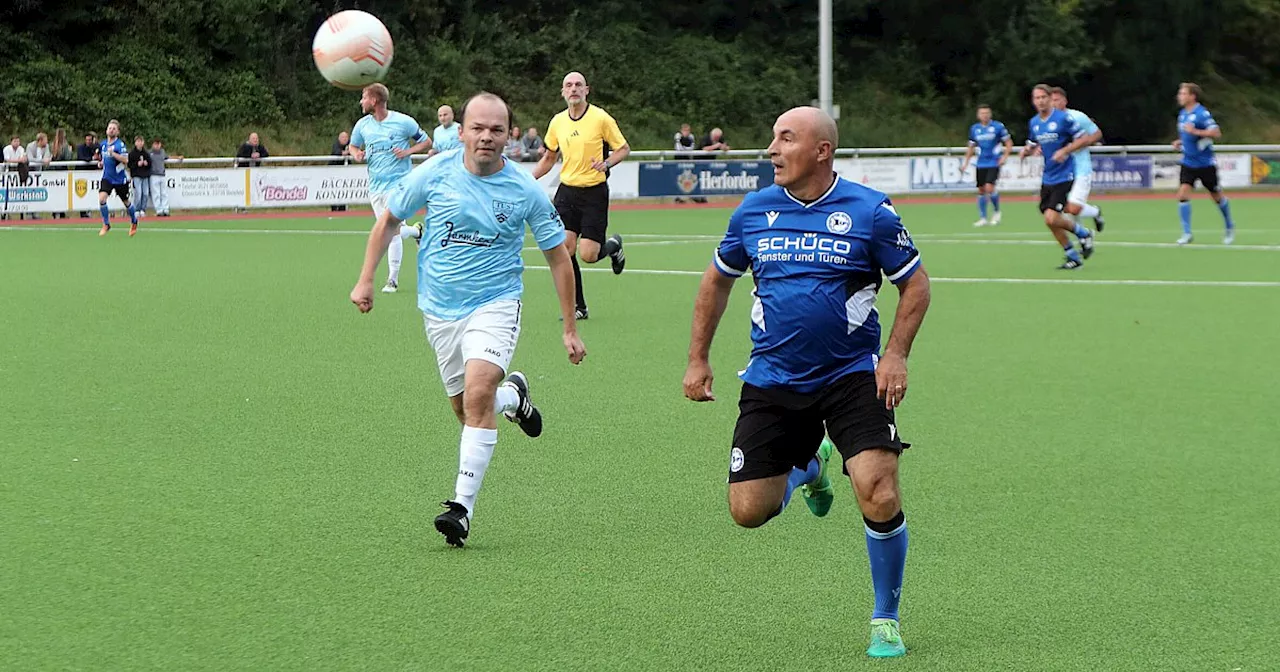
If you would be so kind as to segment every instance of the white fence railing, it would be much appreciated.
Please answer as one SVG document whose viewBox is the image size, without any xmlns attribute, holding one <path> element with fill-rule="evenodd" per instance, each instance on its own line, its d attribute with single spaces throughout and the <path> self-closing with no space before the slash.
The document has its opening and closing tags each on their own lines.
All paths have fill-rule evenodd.
<svg viewBox="0 0 1280 672">
<path fill-rule="evenodd" d="M 289 156 L 264 158 L 247 167 L 247 160 L 225 157 L 173 159 L 168 162 L 165 183 L 172 209 L 243 209 L 368 203 L 367 169 L 364 165 L 336 156 Z M 715 153 L 660 151 L 637 151 L 610 172 L 610 190 L 615 198 L 737 196 L 773 183 L 773 168 L 763 148 Z M 850 148 L 837 150 L 835 168 L 843 177 L 894 194 L 969 192 L 974 186 L 974 167 L 960 171 L 965 147 L 921 147 L 917 148 Z M 82 162 L 59 162 L 45 168 L 20 172 L 7 165 L 2 173 L 4 212 L 68 212 L 96 210 L 101 169 Z M 1178 186 L 1180 156 L 1167 145 L 1120 145 L 1093 147 L 1094 191 L 1168 189 Z M 1280 145 L 1220 145 L 1216 147 L 1220 182 L 1229 189 L 1280 184 Z M 1006 192 L 1030 192 L 1038 190 L 1044 160 L 1038 157 L 1025 160 L 1010 159 L 1001 170 L 999 188 Z M 553 193 L 558 185 L 558 166 L 540 180 L 547 193 Z M 515 164 L 530 171 L 534 163 Z M 112 207 L 123 207 L 113 195 Z"/>
</svg>

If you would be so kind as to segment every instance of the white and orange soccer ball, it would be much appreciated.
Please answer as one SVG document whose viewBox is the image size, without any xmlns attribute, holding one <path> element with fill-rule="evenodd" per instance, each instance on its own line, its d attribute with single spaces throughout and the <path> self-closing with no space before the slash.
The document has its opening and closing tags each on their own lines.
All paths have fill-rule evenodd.
<svg viewBox="0 0 1280 672">
<path fill-rule="evenodd" d="M 316 34 L 313 43 L 313 59 L 322 76 L 332 84 L 345 90 L 358 90 L 385 77 L 393 58 L 393 43 L 389 32 L 383 23 L 373 15 L 357 10 L 346 10 L 333 15 L 322 24 Z"/>
</svg>

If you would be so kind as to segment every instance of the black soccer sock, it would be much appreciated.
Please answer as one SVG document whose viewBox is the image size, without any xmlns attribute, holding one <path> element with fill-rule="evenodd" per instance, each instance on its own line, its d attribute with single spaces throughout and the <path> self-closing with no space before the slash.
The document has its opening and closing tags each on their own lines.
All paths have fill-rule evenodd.
<svg viewBox="0 0 1280 672">
<path fill-rule="evenodd" d="M 571 260 L 574 273 L 575 288 L 576 294 L 576 308 L 579 310 L 586 310 L 586 307 L 583 289 L 582 275 L 577 255 L 571 253 Z"/>
</svg>

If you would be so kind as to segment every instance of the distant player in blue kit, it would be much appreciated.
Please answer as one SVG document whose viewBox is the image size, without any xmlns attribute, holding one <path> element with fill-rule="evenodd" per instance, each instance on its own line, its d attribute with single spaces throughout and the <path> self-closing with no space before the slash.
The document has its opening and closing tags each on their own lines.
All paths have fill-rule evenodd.
<svg viewBox="0 0 1280 672">
<path fill-rule="evenodd" d="M 1024 158 L 1033 148 L 1043 153 L 1044 163 L 1039 208 L 1045 223 L 1065 252 L 1066 261 L 1058 268 L 1068 270 L 1079 269 L 1092 254 L 1094 247 L 1093 232 L 1066 217 L 1064 212 L 1074 180 L 1074 162 L 1071 155 L 1089 144 L 1090 138 L 1067 113 L 1053 108 L 1049 85 L 1039 84 L 1033 88 L 1032 102 L 1038 113 L 1029 120 L 1029 133 L 1027 143 L 1020 152 L 1020 158 Z M 1068 238 L 1068 233 L 1077 235 L 1082 249 L 1078 253 Z"/>
<path fill-rule="evenodd" d="M 355 160 L 368 162 L 370 200 L 376 220 L 386 208 L 388 195 L 397 182 L 413 169 L 411 156 L 426 151 L 433 144 L 413 117 L 388 109 L 389 91 L 383 84 L 373 84 L 363 88 L 361 106 L 366 115 L 357 122 L 352 132 L 350 146 Z M 398 277 L 403 257 L 403 238 L 421 238 L 421 228 L 402 225 L 399 236 L 392 238 L 388 250 L 388 281 L 381 291 L 394 294 L 398 288 Z"/>
<path fill-rule="evenodd" d="M 138 225 L 138 214 L 130 200 L 129 186 L 130 178 L 126 171 L 128 158 L 125 143 L 119 137 L 120 130 L 118 120 L 109 120 L 106 132 L 106 137 L 99 145 L 100 156 L 99 165 L 103 170 L 99 190 L 100 212 L 104 222 L 99 234 L 104 237 L 110 230 L 109 208 L 107 202 L 110 195 L 114 192 L 126 207 L 131 221 L 129 236 L 136 236 Z"/>
<path fill-rule="evenodd" d="M 1178 139 L 1173 142 L 1173 147 L 1182 151 L 1180 175 L 1180 184 L 1177 194 L 1183 235 L 1176 241 L 1180 246 L 1193 242 L 1191 223 L 1192 210 L 1189 199 L 1197 181 L 1201 183 L 1216 203 L 1223 216 L 1225 228 L 1223 243 L 1228 245 L 1234 242 L 1234 223 L 1231 215 L 1229 201 L 1221 191 L 1214 153 L 1214 139 L 1222 137 L 1220 129 L 1210 112 L 1199 102 L 1203 91 L 1198 85 L 1189 82 L 1180 84 L 1177 94 L 1177 102 L 1182 108 L 1178 116 Z"/>
<path fill-rule="evenodd" d="M 913 242 L 886 194 L 841 178 L 833 171 L 833 155 L 838 143 L 836 123 L 816 108 L 800 106 L 778 117 L 769 153 L 776 172 L 773 185 L 747 195 L 730 218 L 727 231 L 701 281 L 695 304 L 688 366 L 683 383 L 685 395 L 693 401 L 714 401 L 709 350 L 735 281 L 750 270 L 755 284 L 751 323 L 752 353 L 740 376 L 743 382 L 729 465 L 729 510 L 735 523 L 755 529 L 781 513 L 798 487 L 814 515 L 825 516 L 832 505 L 833 487 L 826 471 L 832 445 L 823 441 L 825 431 L 839 451 L 861 509 L 875 595 L 868 654 L 874 658 L 905 655 L 898 619 L 908 537 L 898 481 L 898 457 L 905 447 L 893 414 L 907 391 L 907 358 L 930 301 L 930 283 Z M 884 276 L 901 291 L 893 328 L 881 357 L 879 316 L 874 306 Z"/>
<path fill-rule="evenodd" d="M 563 317 L 563 343 L 571 363 L 578 364 L 587 353 L 576 331 L 574 279 L 563 225 L 551 201 L 529 173 L 501 156 L 512 122 L 511 110 L 500 97 L 481 92 L 463 104 L 461 118 L 463 147 L 435 155 L 398 182 L 370 234 L 359 278 L 349 297 L 362 313 L 373 309 L 373 277 L 390 241 L 399 234 L 401 222 L 426 206 L 425 239 L 419 247 L 418 305 L 423 314 L 427 339 L 434 350 L 445 390 L 462 428 L 455 497 L 443 503 L 446 510 L 435 518 L 435 527 L 450 545 L 462 547 L 469 534 L 477 496 L 497 442 L 496 413 L 502 413 L 532 438 L 542 434 L 543 417 L 530 400 L 528 379 L 521 372 L 508 372 L 520 332 L 524 238 L 527 225 L 549 265 Z"/>
<path fill-rule="evenodd" d="M 973 156 L 977 153 L 976 174 L 976 184 L 978 191 L 978 208 L 981 218 L 975 222 L 974 226 L 998 225 L 1001 220 L 1000 198 L 996 187 L 1000 171 L 1012 151 L 1012 137 L 1003 123 L 992 119 L 992 112 L 990 106 L 984 104 L 977 107 L 977 121 L 969 129 L 968 146 L 961 168 L 961 173 L 965 172 Z M 992 217 L 988 220 L 988 199 L 994 210 Z"/>
<path fill-rule="evenodd" d="M 1050 93 L 1054 108 L 1065 112 L 1075 121 L 1077 126 L 1089 139 L 1089 144 L 1078 150 L 1072 156 L 1075 176 L 1071 190 L 1068 195 L 1067 204 L 1064 211 L 1074 221 L 1078 221 L 1077 217 L 1088 217 L 1094 220 L 1096 230 L 1101 233 L 1105 227 L 1105 221 L 1098 207 L 1087 202 L 1091 191 L 1093 171 L 1091 152 L 1088 147 L 1101 141 L 1103 136 L 1102 132 L 1093 119 L 1081 111 L 1069 108 L 1066 91 L 1061 87 L 1050 87 Z"/>
</svg>

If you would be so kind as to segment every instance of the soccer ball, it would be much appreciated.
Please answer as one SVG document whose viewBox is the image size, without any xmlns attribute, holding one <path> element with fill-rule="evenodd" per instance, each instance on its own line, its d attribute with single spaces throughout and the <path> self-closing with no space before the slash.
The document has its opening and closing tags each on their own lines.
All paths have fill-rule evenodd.
<svg viewBox="0 0 1280 672">
<path fill-rule="evenodd" d="M 389 32 L 383 23 L 373 15 L 357 10 L 346 10 L 333 15 L 322 24 L 316 34 L 313 43 L 313 59 L 322 76 L 333 85 L 346 90 L 359 90 L 368 85 L 380 81 L 386 74 L 393 58 L 393 43 Z"/>
</svg>

